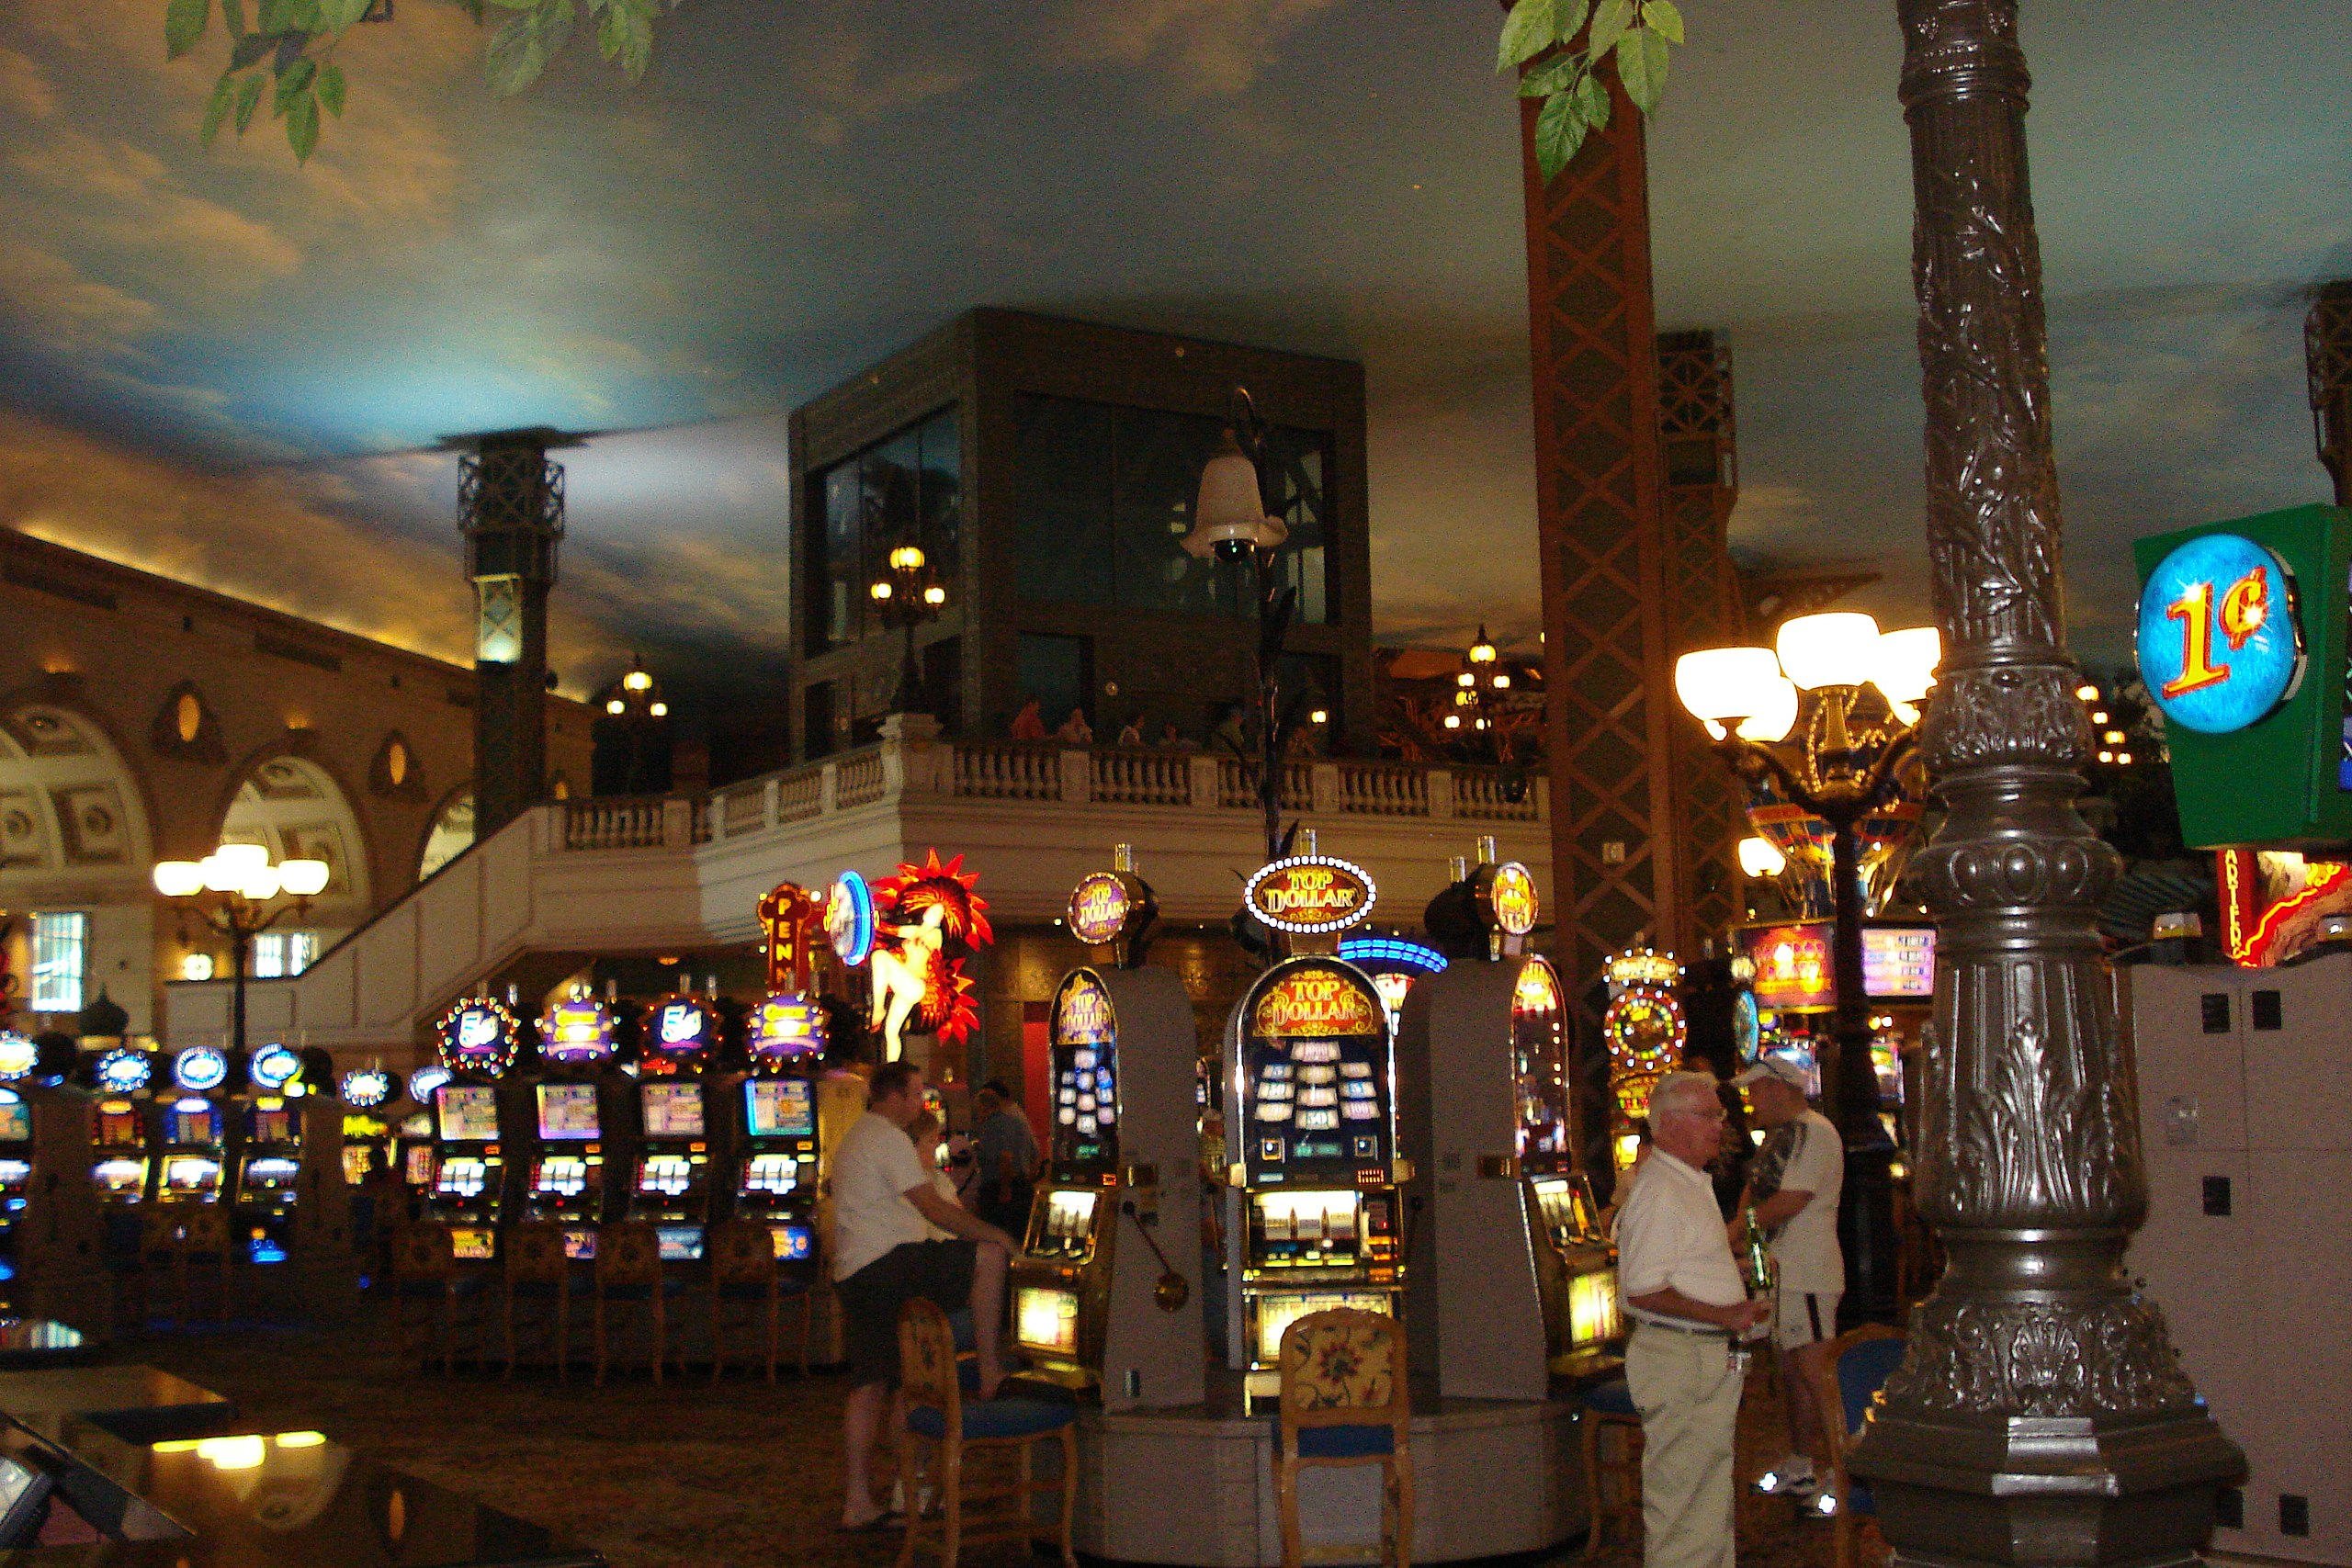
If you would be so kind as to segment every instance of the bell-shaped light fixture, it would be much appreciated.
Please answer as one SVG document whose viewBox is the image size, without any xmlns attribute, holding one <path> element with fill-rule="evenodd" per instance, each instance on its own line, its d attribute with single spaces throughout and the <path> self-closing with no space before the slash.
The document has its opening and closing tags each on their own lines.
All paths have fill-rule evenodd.
<svg viewBox="0 0 2352 1568">
<path fill-rule="evenodd" d="M 611 716 L 618 716 L 625 712 L 626 706 L 625 701 L 617 696 L 607 700 L 605 710 Z"/>
<path fill-rule="evenodd" d="M 1871 680 L 1879 665 L 1880 631 L 1873 616 L 1858 612 L 1832 612 L 1792 618 L 1781 626 L 1775 643 L 1781 671 L 1801 689 L 1860 685 Z"/>
<path fill-rule="evenodd" d="M 282 862 L 277 868 L 283 892 L 297 897 L 315 897 L 325 889 L 331 877 L 331 867 L 326 861 L 309 858 L 295 858 Z"/>
<path fill-rule="evenodd" d="M 925 588 L 922 597 L 926 604 L 934 607 L 944 606 L 947 597 L 946 590 L 943 587 L 935 584 Z"/>
<path fill-rule="evenodd" d="M 1917 705 L 1936 681 L 1942 652 L 1939 631 L 1931 626 L 1887 631 L 1880 637 L 1871 681 L 1886 699 L 1898 719 L 1906 724 L 1917 722 Z"/>
<path fill-rule="evenodd" d="M 911 572 L 921 570 L 926 558 L 923 551 L 918 546 L 909 543 L 893 548 L 888 557 L 889 565 L 894 571 Z"/>
<path fill-rule="evenodd" d="M 1796 724 L 1800 698 L 1795 685 L 1783 677 L 1778 677 L 1760 691 L 1758 711 L 1740 720 L 1736 731 L 1743 739 L 1767 744 L 1776 743 L 1785 739 Z M 1704 724 L 1712 739 L 1722 739 L 1722 728 L 1710 721 Z"/>
<path fill-rule="evenodd" d="M 623 676 L 622 684 L 627 690 L 639 692 L 650 690 L 652 684 L 652 676 L 633 660 L 632 669 Z"/>
<path fill-rule="evenodd" d="M 1479 627 L 1476 639 L 1466 651 L 1467 660 L 1473 664 L 1491 664 L 1498 659 L 1498 649 L 1488 637 L 1487 629 L 1482 624 Z"/>
<path fill-rule="evenodd" d="M 1272 550 L 1287 537 L 1286 525 L 1264 513 L 1257 468 L 1241 448 L 1232 428 L 1226 429 L 1218 449 L 1204 468 L 1194 511 L 1194 525 L 1182 544 L 1196 558 L 1206 558 L 1213 554 L 1228 558 L 1241 558 L 1255 550 Z"/>
<path fill-rule="evenodd" d="M 1779 848 L 1764 838 L 1752 836 L 1741 840 L 1737 846 L 1738 863 L 1744 874 L 1751 879 L 1777 878 L 1786 868 L 1786 857 Z"/>
<path fill-rule="evenodd" d="M 1702 650 L 1685 654 L 1677 660 L 1674 678 L 1677 695 L 1688 711 L 1700 719 L 1715 723 L 1754 716 L 1778 700 L 1771 688 L 1785 682 L 1772 650 L 1750 646 Z"/>
<path fill-rule="evenodd" d="M 878 580 L 870 584 L 869 594 L 877 602 L 888 602 L 893 595 L 893 586 L 888 580 Z"/>
<path fill-rule="evenodd" d="M 248 873 L 243 885 L 237 891 L 249 901 L 256 903 L 266 902 L 277 897 L 280 891 L 282 884 L 278 868 L 264 864 L 259 870 Z"/>
<path fill-rule="evenodd" d="M 191 897 L 204 890 L 205 870 L 198 863 L 187 861 L 167 861 L 156 863 L 153 872 L 153 886 L 161 896 L 173 898 Z"/>
</svg>

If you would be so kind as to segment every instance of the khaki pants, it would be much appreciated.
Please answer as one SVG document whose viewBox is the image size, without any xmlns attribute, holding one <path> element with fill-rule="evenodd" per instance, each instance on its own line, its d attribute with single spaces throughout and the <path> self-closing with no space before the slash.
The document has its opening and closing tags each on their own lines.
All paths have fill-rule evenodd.
<svg viewBox="0 0 2352 1568">
<path fill-rule="evenodd" d="M 1641 1417 L 1645 1444 L 1642 1475 L 1646 1568 L 1734 1568 L 1734 1449 L 1742 1381 L 1732 1370 L 1728 1340 L 1640 1325 L 1634 1330 L 1625 1362 L 1629 1391 Z"/>
</svg>

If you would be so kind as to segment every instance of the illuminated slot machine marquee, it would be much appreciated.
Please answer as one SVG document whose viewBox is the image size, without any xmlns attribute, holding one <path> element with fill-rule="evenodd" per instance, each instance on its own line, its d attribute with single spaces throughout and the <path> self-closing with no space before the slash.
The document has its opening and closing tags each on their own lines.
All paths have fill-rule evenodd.
<svg viewBox="0 0 2352 1568">
<path fill-rule="evenodd" d="M 95 1106 L 92 1177 L 100 1205 L 118 1209 L 143 1202 L 154 1175 L 149 1122 L 154 1060 L 149 1052 L 119 1046 L 102 1055 L 95 1066 L 94 1077 L 99 1095 Z"/>
<path fill-rule="evenodd" d="M 1818 1100 L 1823 1092 L 1819 1058 L 1830 1037 L 1836 998 L 1831 925 L 1825 921 L 1751 928 L 1739 933 L 1743 949 L 1753 967 L 1754 1044 L 1744 1059 L 1770 1055 L 1799 1069 L 1809 1098 Z M 1882 1120 L 1894 1140 L 1901 1145 L 1900 1118 L 1905 1096 L 1904 1063 L 1917 1045 L 1932 1008 L 1936 950 L 1936 931 L 1930 924 L 1872 920 L 1862 927 L 1864 991 L 1869 1009 L 1872 1062 L 1879 1087 Z"/>
<path fill-rule="evenodd" d="M 1090 1384 L 1099 1365 L 1120 1201 L 1118 1034 L 1115 1011 L 1100 976 L 1089 967 L 1067 974 L 1057 988 L 1049 1015 L 1049 1068 L 1053 1082 L 1048 1178 L 1035 1191 L 1012 1283 L 1016 1346 L 1047 1377 L 1076 1387 Z"/>
<path fill-rule="evenodd" d="M 289 1258 L 303 1157 L 302 1119 L 298 1101 L 302 1061 L 284 1045 L 272 1043 L 254 1053 L 249 1063 L 250 1095 L 240 1107 L 242 1124 L 233 1166 L 232 1201 L 239 1244 L 254 1265 L 276 1265 Z"/>
<path fill-rule="evenodd" d="M 656 1227 L 662 1262 L 675 1264 L 701 1259 L 713 1209 L 712 1118 L 708 1115 L 707 1073 L 718 1040 L 719 1019 L 716 1010 L 698 998 L 679 995 L 657 1003 L 649 1016 L 639 1061 L 639 1140 L 628 1206 L 628 1218 L 650 1221 Z"/>
<path fill-rule="evenodd" d="M 604 1081 L 612 1069 L 616 1050 L 618 1021 L 609 1003 L 587 995 L 577 995 L 551 1005 L 540 1020 L 540 1080 L 531 1085 L 534 1140 L 522 1199 L 525 1217 L 560 1225 L 567 1257 L 593 1258 L 597 1228 L 607 1214 L 607 1156 L 611 1134 L 605 1124 Z"/>
<path fill-rule="evenodd" d="M 1385 1004 L 1371 976 L 1335 955 L 1337 933 L 1368 916 L 1374 894 L 1370 879 L 1356 866 L 1311 853 L 1268 863 L 1245 885 L 1245 900 L 1255 916 L 1294 946 L 1329 946 L 1277 961 L 1247 991 L 1228 1029 L 1228 1144 L 1237 1160 L 1231 1183 L 1240 1212 L 1228 1230 L 1228 1247 L 1239 1253 L 1229 1271 L 1241 1284 L 1232 1298 L 1235 1364 L 1252 1374 L 1251 1394 L 1269 1393 L 1283 1329 L 1301 1314 L 1340 1306 L 1398 1314 L 1402 1273 L 1392 1040 Z"/>
<path fill-rule="evenodd" d="M 1568 1078 L 1565 999 L 1556 972 L 1547 959 L 1534 954 L 1523 960 L 1513 986 L 1510 1025 L 1513 1068 L 1520 1111 L 1517 1157 L 1536 1247 L 1538 1282 L 1545 1314 L 1547 1361 L 1553 1371 L 1574 1371 L 1620 1332 L 1613 1248 L 1601 1224 L 1590 1179 L 1575 1158 L 1573 1103 Z"/>
<path fill-rule="evenodd" d="M 378 1170 L 389 1168 L 394 1161 L 392 1126 L 383 1112 L 394 1095 L 394 1077 L 379 1065 L 345 1072 L 338 1082 L 337 1094 L 345 1110 L 341 1121 L 344 1138 L 343 1164 L 345 1185 L 356 1190 Z"/>
<path fill-rule="evenodd" d="M 489 1261 L 498 1258 L 507 1197 L 507 1144 L 501 1128 L 500 1087 L 513 1070 L 520 1044 L 520 1023 L 511 1008 L 494 998 L 476 998 L 459 1002 L 445 1013 L 435 1028 L 441 1063 L 448 1077 L 431 1088 L 434 1139 L 429 1183 L 421 1191 L 425 1216 L 449 1224 L 456 1257 L 461 1261 Z"/>
<path fill-rule="evenodd" d="M 172 1078 L 177 1093 L 160 1097 L 157 1104 L 156 1171 L 153 1195 L 157 1202 L 214 1203 L 220 1198 L 227 1156 L 225 1106 L 232 1066 L 225 1053 L 211 1047 L 197 1046 L 182 1050 L 173 1057 Z"/>
<path fill-rule="evenodd" d="M 1339 956 L 1370 976 L 1385 1003 L 1392 1032 L 1414 985 L 1425 977 L 1443 972 L 1449 964 L 1443 953 L 1423 943 L 1395 936 L 1349 937 L 1340 944 Z"/>
<path fill-rule="evenodd" d="M 824 1012 L 815 998 L 794 991 L 767 996 L 752 1009 L 746 1021 L 746 1046 L 752 1072 L 738 1088 L 741 1124 L 735 1195 L 736 1215 L 767 1225 L 778 1261 L 798 1265 L 812 1264 L 816 1258 L 820 1149 L 815 1073 L 826 1045 Z"/>
<path fill-rule="evenodd" d="M 1611 999 L 1603 1015 L 1602 1032 L 1609 1056 L 1612 1156 L 1618 1170 L 1630 1169 L 1641 1142 L 1635 1126 L 1645 1119 L 1650 1093 L 1659 1079 L 1681 1066 L 1687 1035 L 1683 1011 L 1677 993 L 1681 969 L 1674 955 L 1644 948 L 1628 950 L 1610 961 L 1604 971 Z"/>
</svg>

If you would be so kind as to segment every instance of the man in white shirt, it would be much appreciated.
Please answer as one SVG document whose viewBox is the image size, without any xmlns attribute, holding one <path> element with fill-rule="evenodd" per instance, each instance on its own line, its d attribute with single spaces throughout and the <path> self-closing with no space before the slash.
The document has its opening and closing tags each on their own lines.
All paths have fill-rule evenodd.
<svg viewBox="0 0 2352 1568">
<path fill-rule="evenodd" d="M 1819 1491 L 1811 1450 L 1822 1441 L 1820 1404 L 1815 1393 L 1820 1356 L 1814 1347 L 1836 1336 L 1845 1275 L 1837 1226 L 1844 1163 L 1843 1141 L 1834 1124 L 1808 1105 L 1801 1072 L 1786 1060 L 1767 1056 L 1732 1081 L 1747 1091 L 1755 1120 L 1767 1133 L 1728 1232 L 1739 1246 L 1749 1213 L 1769 1239 L 1775 1277 L 1773 1339 L 1783 1359 L 1790 1451 L 1757 1481 L 1757 1491 L 1804 1504 Z"/>
<path fill-rule="evenodd" d="M 1668 1075 L 1654 1088 L 1647 1109 L 1652 1150 L 1630 1181 L 1616 1217 L 1620 1297 L 1634 1325 L 1625 1361 L 1628 1384 L 1644 1432 L 1643 1483 L 1645 1568 L 1735 1568 L 1733 1448 L 1743 1381 L 1730 1342 L 1770 1314 L 1769 1303 L 1748 1300 L 1704 1166 L 1717 1155 L 1725 1115 L 1712 1074 L 1686 1071 Z"/>
<path fill-rule="evenodd" d="M 844 1412 L 845 1529 L 869 1529 L 888 1515 L 872 1495 L 870 1464 L 875 1440 L 899 1377 L 898 1317 L 904 1302 L 922 1296 L 948 1311 L 970 1305 L 978 1343 L 980 1399 L 992 1398 L 1003 1378 L 1000 1343 L 1008 1258 L 1017 1246 L 1006 1233 L 967 1212 L 937 1188 L 905 1131 L 923 1111 L 923 1077 L 918 1066 L 901 1060 L 878 1067 L 868 1087 L 868 1111 L 843 1135 L 832 1160 L 833 1243 L 831 1271 L 842 1309 L 853 1384 Z M 955 1239 L 930 1240 L 933 1225 Z"/>
</svg>

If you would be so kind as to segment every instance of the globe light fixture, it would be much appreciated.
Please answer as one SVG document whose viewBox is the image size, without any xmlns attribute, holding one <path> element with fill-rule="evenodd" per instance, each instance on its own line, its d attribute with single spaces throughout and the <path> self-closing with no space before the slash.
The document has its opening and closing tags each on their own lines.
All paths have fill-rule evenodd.
<svg viewBox="0 0 2352 1568">
<path fill-rule="evenodd" d="M 187 943 L 192 919 L 227 943 L 233 982 L 231 1045 L 244 1049 L 248 958 L 253 939 L 288 915 L 307 915 L 311 899 L 324 892 L 332 877 L 332 865 L 320 858 L 296 857 L 272 863 L 266 845 L 249 843 L 222 844 L 201 861 L 164 861 L 153 865 L 150 877 L 157 893 L 173 903 L 182 944 Z M 192 980 L 211 979 L 216 968 L 209 953 L 191 952 L 183 962 L 183 976 Z"/>
<path fill-rule="evenodd" d="M 1786 868 L 1786 857 L 1779 848 L 1764 838 L 1752 836 L 1740 840 L 1736 851 L 1738 863 L 1744 874 L 1753 879 L 1767 879 L 1779 877 Z"/>
<path fill-rule="evenodd" d="M 1781 671 L 1802 690 L 1859 685 L 1868 682 L 1877 671 L 1881 633 L 1874 618 L 1863 613 L 1832 612 L 1792 618 L 1781 626 L 1775 644 Z"/>
<path fill-rule="evenodd" d="M 1288 536 L 1287 525 L 1265 512 L 1258 463 L 1243 448 L 1237 425 L 1229 424 L 1223 433 L 1218 449 L 1204 467 L 1197 494 L 1193 527 L 1182 542 L 1182 548 L 1198 558 L 1246 559 L 1254 553 L 1276 550 Z M 1254 446 L 1262 446 L 1262 432 L 1253 428 Z M 1249 411 L 1249 427 L 1257 426 L 1253 406 Z"/>
<path fill-rule="evenodd" d="M 917 628 L 939 618 L 947 604 L 948 590 L 937 581 L 923 549 L 910 538 L 892 548 L 887 558 L 888 575 L 878 577 L 868 585 L 868 593 L 884 626 L 904 631 L 904 650 L 899 683 L 891 702 L 892 711 L 903 713 L 922 711 L 924 705 L 923 684 L 917 657 Z"/>
</svg>

